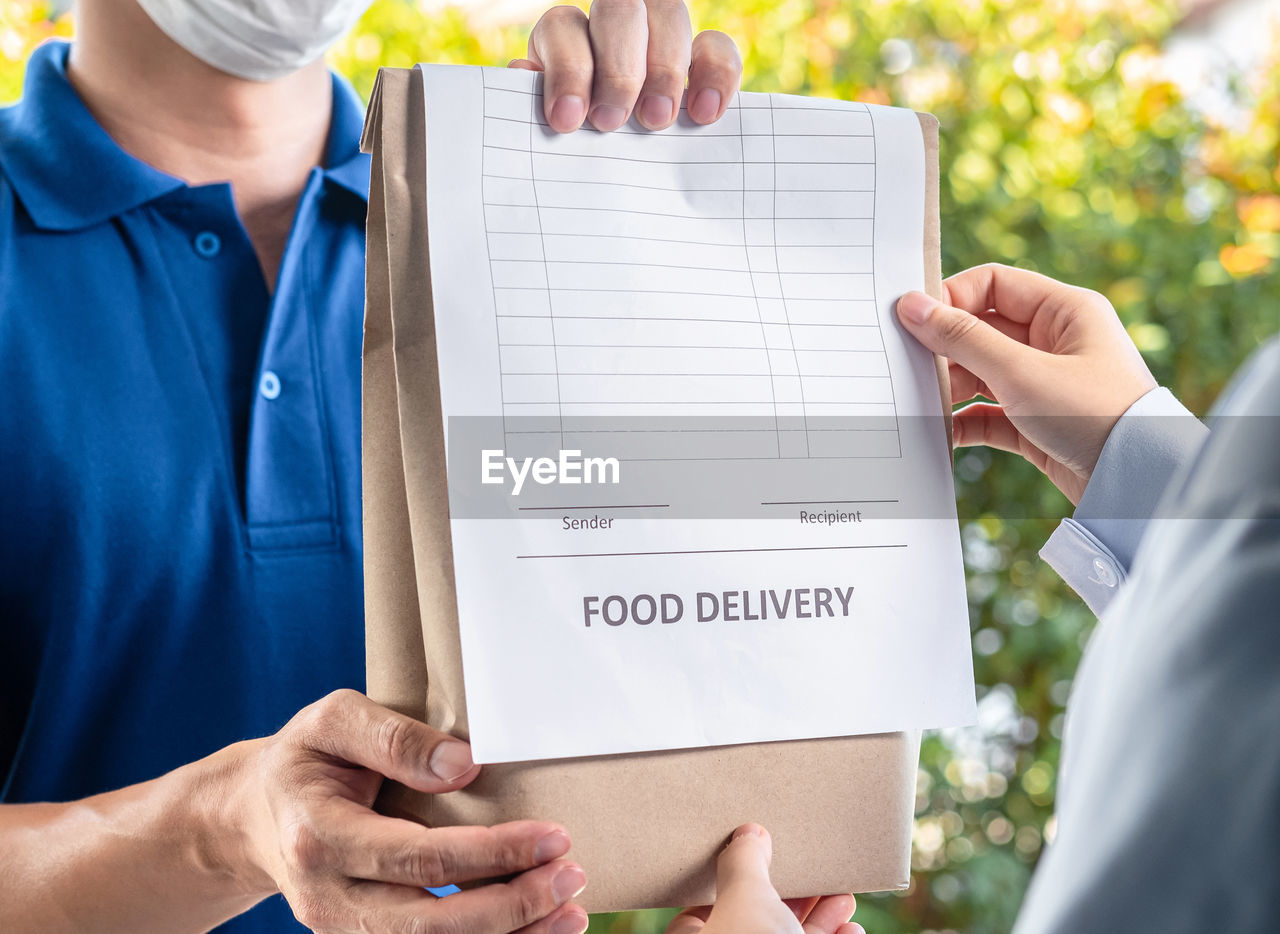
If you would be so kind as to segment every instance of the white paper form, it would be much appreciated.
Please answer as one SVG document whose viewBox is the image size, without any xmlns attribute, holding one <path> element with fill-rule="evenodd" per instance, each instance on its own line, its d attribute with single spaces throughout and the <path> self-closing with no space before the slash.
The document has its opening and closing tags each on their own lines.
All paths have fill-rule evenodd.
<svg viewBox="0 0 1280 934">
<path fill-rule="evenodd" d="M 424 66 L 429 244 L 443 412 L 446 416 L 451 522 L 469 726 L 476 761 L 516 761 L 951 726 L 972 722 L 975 713 L 966 603 L 950 466 L 932 357 L 899 328 L 891 308 L 899 295 L 923 287 L 924 154 L 919 122 L 912 111 L 783 95 L 739 93 L 721 122 L 699 128 L 683 112 L 676 126 L 656 134 L 631 124 L 614 133 L 554 134 L 542 116 L 540 75 L 503 69 Z"/>
</svg>

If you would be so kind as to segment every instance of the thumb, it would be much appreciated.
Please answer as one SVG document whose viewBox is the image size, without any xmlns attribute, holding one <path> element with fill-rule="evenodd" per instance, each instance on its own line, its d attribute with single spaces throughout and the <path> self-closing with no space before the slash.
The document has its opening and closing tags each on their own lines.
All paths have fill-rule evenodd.
<svg viewBox="0 0 1280 934">
<path fill-rule="evenodd" d="M 906 329 L 929 350 L 958 364 L 998 393 L 998 384 L 1006 383 L 1018 371 L 1029 372 L 1034 364 L 1028 358 L 1036 353 L 1031 348 L 1006 335 L 970 312 L 947 305 L 922 292 L 912 291 L 903 295 L 896 307 L 898 318 Z"/>
<path fill-rule="evenodd" d="M 729 844 L 719 857 L 717 864 L 717 905 L 724 901 L 727 894 L 731 899 L 734 892 L 758 894 L 761 889 L 772 892 L 769 870 L 772 853 L 771 839 L 767 831 L 759 824 L 744 824 L 736 830 Z"/>
</svg>

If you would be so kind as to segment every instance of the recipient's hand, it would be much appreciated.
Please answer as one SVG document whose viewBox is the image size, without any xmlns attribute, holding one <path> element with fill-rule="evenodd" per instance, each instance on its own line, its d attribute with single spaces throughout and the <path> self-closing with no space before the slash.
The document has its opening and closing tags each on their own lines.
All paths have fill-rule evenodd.
<svg viewBox="0 0 1280 934">
<path fill-rule="evenodd" d="M 275 736 L 248 744 L 234 810 L 244 817 L 242 851 L 261 891 L 282 891 L 301 923 L 320 932 L 360 932 L 478 934 L 581 934 L 588 924 L 585 912 L 569 902 L 586 884 L 582 869 L 563 858 L 571 843 L 562 827 L 543 821 L 521 821 L 490 827 L 444 827 L 431 830 L 414 822 L 378 815 L 371 808 L 385 776 L 424 793 L 441 793 L 464 787 L 480 773 L 466 744 L 378 705 L 354 691 L 339 691 L 304 709 Z M 510 875 L 514 878 L 438 899 L 422 889 Z"/>
<path fill-rule="evenodd" d="M 623 125 L 635 111 L 638 121 L 648 129 L 663 129 L 674 122 L 688 80 L 687 114 L 697 123 L 708 124 L 720 119 L 739 85 L 743 66 L 734 41 L 723 33 L 709 30 L 693 36 L 688 10 L 682 0 L 593 0 L 590 17 L 575 6 L 556 6 L 544 13 L 529 38 L 528 58 L 513 61 L 510 66 L 544 72 L 544 114 L 550 126 L 561 133 L 578 129 L 587 118 L 598 131 L 613 131 Z"/>
<path fill-rule="evenodd" d="M 1157 384 L 1107 299 L 1097 292 L 1061 283 L 1038 273 L 991 263 L 961 272 L 944 283 L 950 305 L 940 303 L 920 292 L 906 293 L 897 305 L 898 316 L 905 328 L 932 351 L 949 359 L 952 403 L 961 403 L 982 395 L 997 402 L 971 404 L 953 415 L 956 446 L 985 445 L 1018 453 L 1044 472 L 1074 504 L 1079 501 L 1113 425 L 1130 406 Z"/>
<path fill-rule="evenodd" d="M 748 824 L 739 828 L 717 862 L 716 905 L 685 910 L 675 917 L 667 929 L 667 934 L 866 934 L 861 926 L 848 920 L 854 912 L 856 902 L 851 894 L 783 901 L 772 886 L 769 875 L 772 848 L 769 834 L 760 825 Z"/>
</svg>

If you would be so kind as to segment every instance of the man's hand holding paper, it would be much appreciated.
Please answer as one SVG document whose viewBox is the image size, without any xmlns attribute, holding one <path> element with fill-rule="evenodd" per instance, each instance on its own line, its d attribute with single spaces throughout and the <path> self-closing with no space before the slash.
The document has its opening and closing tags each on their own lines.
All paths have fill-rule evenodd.
<svg viewBox="0 0 1280 934">
<path fill-rule="evenodd" d="M 688 9 L 683 2 L 618 0 L 594 4 L 589 17 L 576 6 L 558 5 L 544 14 L 531 33 L 527 58 L 513 61 L 510 66 L 545 72 L 542 111 L 549 126 L 558 132 L 571 132 L 582 126 L 585 118 L 595 129 L 608 132 L 622 127 L 634 113 L 638 122 L 649 130 L 663 130 L 676 120 L 683 95 L 687 95 L 689 116 L 700 125 L 718 121 L 737 91 L 743 66 L 734 41 L 722 32 L 706 30 L 693 37 Z"/>
<path fill-rule="evenodd" d="M 565 858 L 571 843 L 565 828 L 547 821 L 523 821 L 488 827 L 426 828 L 413 822 L 376 814 L 370 810 L 385 776 L 429 794 L 457 791 L 478 775 L 466 744 L 412 719 L 382 708 L 357 692 L 338 691 L 301 712 L 274 737 L 243 745 L 225 773 L 232 778 L 223 791 L 241 831 L 240 872 L 267 892 L 281 891 L 301 921 L 315 931 L 438 929 L 479 933 L 512 931 L 545 920 L 547 931 L 580 930 L 585 918 L 576 906 L 566 904 L 586 886 L 583 869 Z M 486 885 L 440 900 L 422 889 L 513 876 L 508 882 Z"/>
<path fill-rule="evenodd" d="M 779 897 L 770 880 L 769 867 L 772 857 L 772 840 L 766 829 L 756 824 L 746 824 L 736 830 L 717 860 L 717 899 L 715 905 L 687 909 L 676 916 L 667 927 L 666 934 L 865 934 L 862 926 L 850 921 L 856 905 L 853 895 L 837 895 L 786 900 Z"/>
<path fill-rule="evenodd" d="M 953 416 L 956 446 L 986 445 L 1020 454 L 1040 469 L 1074 503 L 1078 503 L 1113 425 L 1134 402 L 1157 385 L 1108 300 L 1097 292 L 1061 283 L 1033 271 L 989 263 L 954 275 L 945 282 L 948 304 L 917 291 L 906 294 L 896 306 L 900 321 L 922 344 L 949 361 L 952 404 L 967 403 L 980 396 L 994 401 L 970 404 Z"/>
</svg>

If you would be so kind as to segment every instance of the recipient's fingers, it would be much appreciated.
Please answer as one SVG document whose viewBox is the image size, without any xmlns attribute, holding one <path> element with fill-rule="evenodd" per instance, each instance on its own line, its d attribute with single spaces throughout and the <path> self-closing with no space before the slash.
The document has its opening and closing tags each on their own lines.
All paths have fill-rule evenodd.
<svg viewBox="0 0 1280 934">
<path fill-rule="evenodd" d="M 953 413 L 953 428 L 954 446 L 958 448 L 983 445 L 1015 453 L 1021 453 L 1022 436 L 998 404 L 974 403 Z"/>
<path fill-rule="evenodd" d="M 586 116 L 591 94 L 594 69 L 586 14 L 575 6 L 554 6 L 540 18 L 529 38 L 529 56 L 531 63 L 544 71 L 543 98 L 544 115 L 552 128 L 559 132 L 571 132 L 581 126 Z M 511 63 L 515 67 L 525 67 L 520 61 Z"/>
<path fill-rule="evenodd" d="M 897 316 L 905 328 L 928 349 L 959 364 L 1000 395 L 1013 386 L 1018 386 L 1038 370 L 1046 355 L 1011 338 L 970 311 L 944 304 L 921 292 L 912 291 L 905 294 L 896 305 Z"/>
<path fill-rule="evenodd" d="M 980 395 L 990 398 L 996 398 L 989 387 L 979 378 L 954 362 L 950 362 L 952 403 L 961 403 Z M 1013 321 L 993 311 L 974 313 L 975 317 L 994 328 L 1006 336 L 1022 344 L 1029 343 L 1029 325 Z"/>
<path fill-rule="evenodd" d="M 819 896 L 810 896 L 801 898 L 783 899 L 784 904 L 789 908 L 799 921 L 803 922 L 819 901 Z"/>
<path fill-rule="evenodd" d="M 588 118 L 599 131 L 611 131 L 623 125 L 629 117 L 645 80 L 648 39 L 648 13 L 643 0 L 593 0 L 590 10 L 589 33 L 594 61 L 594 77 Z"/>
<path fill-rule="evenodd" d="M 507 875 L 529 869 L 565 855 L 571 847 L 567 832 L 556 824 L 543 821 L 518 821 L 489 827 L 471 826 L 428 828 L 408 820 L 381 816 L 352 804 L 336 804 L 330 813 L 335 819 L 327 836 L 332 852 L 338 855 L 338 870 L 347 877 L 420 887 L 435 887 Z"/>
<path fill-rule="evenodd" d="M 986 323 L 1017 342 L 1025 344 L 1029 343 L 1030 335 L 1030 325 L 1008 318 L 995 311 L 982 311 L 972 313 Z"/>
<path fill-rule="evenodd" d="M 984 396 L 988 398 L 995 398 L 983 381 L 979 379 L 966 369 L 953 362 L 949 362 L 948 369 L 952 404 L 956 404 L 968 402 L 978 396 Z"/>
<path fill-rule="evenodd" d="M 749 892 L 753 897 L 762 890 L 772 891 L 769 869 L 772 853 L 771 837 L 761 825 L 749 823 L 737 828 L 729 844 L 720 855 L 717 862 L 717 902 L 723 901 L 738 892 Z"/>
<path fill-rule="evenodd" d="M 422 792 L 437 793 L 457 789 L 475 777 L 480 769 L 472 760 L 469 745 L 416 720 L 385 708 L 356 691 L 340 690 L 305 708 L 286 727 L 290 740 L 308 750 L 369 769 Z"/>
<path fill-rule="evenodd" d="M 742 60 L 734 40 L 720 31 L 707 30 L 700 33 L 693 39 L 686 108 L 690 118 L 700 124 L 709 124 L 721 118 L 739 87 L 742 74 Z"/>
<path fill-rule="evenodd" d="M 965 270 L 948 278 L 943 284 L 950 302 L 956 307 L 976 313 L 994 309 L 1010 319 L 1025 322 L 1030 321 L 1042 305 L 1057 294 L 1072 287 L 1036 272 L 995 263 L 989 263 Z"/>
<path fill-rule="evenodd" d="M 853 895 L 824 896 L 809 914 L 802 926 L 805 934 L 833 934 L 852 917 L 857 904 Z"/>
<path fill-rule="evenodd" d="M 700 906 L 696 908 L 685 909 L 674 917 L 665 930 L 665 934 L 695 934 L 703 929 L 711 911 L 711 906 Z"/>
<path fill-rule="evenodd" d="M 690 68 L 692 31 L 688 10 L 683 0 L 646 0 L 648 31 L 646 73 L 637 108 L 637 118 L 642 125 L 653 130 L 664 129 L 675 120 Z"/>
<path fill-rule="evenodd" d="M 518 930 L 541 920 L 572 899 L 586 887 L 586 876 L 580 866 L 566 860 L 558 860 L 544 866 L 522 873 L 510 881 L 460 892 L 439 900 L 434 907 L 433 915 L 442 920 L 441 929 L 460 934 L 489 934 L 496 931 L 506 932 Z"/>
</svg>

